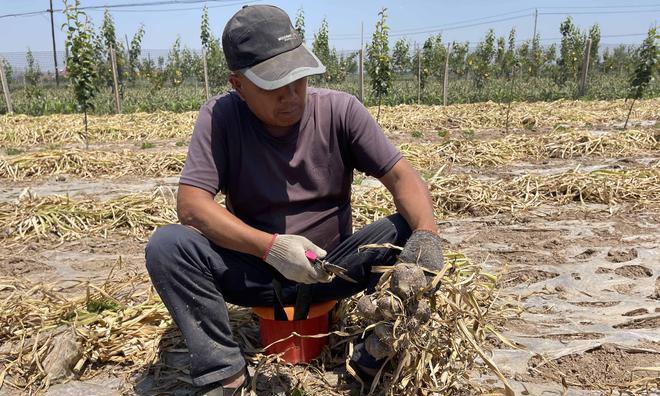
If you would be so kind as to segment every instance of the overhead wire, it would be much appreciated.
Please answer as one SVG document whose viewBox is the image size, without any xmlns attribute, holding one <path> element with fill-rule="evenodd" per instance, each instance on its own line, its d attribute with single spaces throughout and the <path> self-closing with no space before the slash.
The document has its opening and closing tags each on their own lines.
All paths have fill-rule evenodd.
<svg viewBox="0 0 660 396">
<path fill-rule="evenodd" d="M 496 23 L 524 18 L 528 18 L 530 15 L 520 15 L 481 22 L 461 25 L 445 25 L 434 27 L 429 29 L 421 30 L 413 32 L 396 30 L 390 30 L 389 37 L 398 37 L 410 35 L 416 35 L 432 33 L 443 31 L 454 30 L 470 27 L 478 26 Z M 353 35 L 347 35 L 343 37 L 338 37 L 334 35 L 330 36 L 331 39 L 336 40 L 342 40 L 359 38 L 360 34 L 355 34 Z"/>
<path fill-rule="evenodd" d="M 186 11 L 197 11 L 203 9 L 199 7 L 188 7 L 186 8 L 164 9 L 133 10 L 125 9 L 117 9 L 113 10 L 113 13 L 135 13 L 158 12 Z M 233 3 L 228 3 L 221 5 L 207 6 L 208 9 L 222 8 L 237 5 L 242 5 L 251 4 L 262 0 L 240 0 Z M 106 11 L 102 9 L 95 9 L 93 10 L 88 10 L 93 12 L 100 11 Z"/>
<path fill-rule="evenodd" d="M 660 6 L 660 3 L 654 3 L 656 4 L 636 5 L 632 5 L 628 4 L 624 5 L 611 5 L 603 6 L 605 5 L 597 6 L 549 6 L 537 7 L 544 9 L 559 9 L 557 8 L 566 9 L 596 9 L 619 8 L 631 8 L 652 7 L 656 7 Z"/>
<path fill-rule="evenodd" d="M 223 3 L 235 3 L 235 0 L 160 0 L 156 1 L 137 3 L 138 2 L 115 4 L 92 6 L 87 6 L 79 7 L 79 9 L 106 9 L 121 8 L 144 7 L 167 5 L 189 4 L 210 3 L 208 2 Z M 235 4 L 229 4 L 226 6 L 233 5 Z"/>
<path fill-rule="evenodd" d="M 111 4 L 77 7 L 81 10 L 110 9 L 123 8 L 146 7 L 166 5 L 192 4 L 209 3 L 231 3 L 226 5 L 216 6 L 212 8 L 218 7 L 236 5 L 235 0 L 157 0 L 157 1 Z M 654 4 L 643 4 L 633 5 L 629 4 L 600 6 L 556 6 L 528 7 L 520 10 L 479 18 L 472 19 L 475 21 L 522 12 L 534 10 L 553 9 L 606 9 L 619 8 L 623 9 L 630 8 L 648 8 L 659 7 L 660 3 Z M 45 10 L 0 15 L 0 18 L 37 15 L 50 12 L 50 8 Z M 189 9 L 164 9 L 156 11 L 174 11 L 187 10 Z M 640 10 L 634 12 L 648 12 L 657 10 Z M 53 9 L 53 12 L 60 12 L 64 9 Z M 622 11 L 610 11 L 613 13 L 622 13 Z M 461 23 L 473 20 L 460 21 L 454 23 Z M 258 0 L 248 1 L 249 2 L 255 2 Z M 561 15 L 566 13 L 557 13 Z M 597 13 L 604 13 L 605 11 Z M 548 15 L 551 13 L 544 13 Z"/>
<path fill-rule="evenodd" d="M 424 28 L 417 29 L 413 28 L 390 30 L 390 37 L 400 37 L 409 35 L 411 36 L 466 28 L 496 23 L 530 17 L 531 14 L 519 15 L 506 18 L 497 19 L 476 23 L 470 23 L 461 25 L 459 23 L 471 21 L 469 20 Z M 559 15 L 582 14 L 626 14 L 635 13 L 660 12 L 660 9 L 647 10 L 629 11 L 625 10 L 621 11 L 587 12 L 560 13 L 556 12 L 539 12 L 538 15 Z M 330 39 L 337 40 L 346 40 L 359 38 L 360 34 L 343 34 L 341 35 L 331 35 Z M 534 7 L 511 12 L 511 14 L 534 10 Z M 484 19 L 496 17 L 496 15 L 489 17 L 484 17 L 479 19 Z M 500 15 L 507 15 L 505 14 L 497 14 Z"/>
<path fill-rule="evenodd" d="M 590 6 L 560 6 L 530 7 L 494 15 L 457 21 L 441 25 L 390 30 L 390 37 L 414 36 L 445 31 L 456 30 L 526 18 L 532 16 L 531 11 L 536 10 L 539 15 L 587 15 L 630 14 L 654 12 L 660 12 L 660 3 L 654 4 Z M 145 7 L 207 3 L 223 3 L 206 7 L 211 8 L 217 8 L 233 6 L 240 4 L 253 3 L 260 0 L 237 1 L 233 0 L 157 0 L 157 1 L 125 3 L 78 7 L 82 10 L 96 11 L 108 9 L 113 9 L 113 12 L 167 12 L 197 10 L 202 7 L 173 8 L 140 10 L 128 10 L 123 8 Z M 333 41 L 350 40 L 360 38 L 360 34 L 344 33 L 329 36 Z M 38 11 L 0 15 L 1 18 L 38 15 L 50 12 L 50 10 Z M 568 12 L 552 11 L 537 11 L 545 9 L 598 9 L 602 11 L 574 11 Z M 600 36 L 603 37 L 630 37 L 643 35 L 646 33 L 632 33 L 618 35 Z M 561 38 L 545 38 L 540 41 L 557 41 Z M 62 9 L 52 10 L 60 13 Z M 646 8 L 637 10 L 631 10 L 634 8 Z M 621 10 L 607 11 L 616 8 Z"/>
<path fill-rule="evenodd" d="M 165 5 L 212 3 L 228 3 L 214 6 L 209 6 L 209 8 L 214 8 L 234 6 L 238 4 L 252 3 L 258 0 L 239 1 L 233 0 L 159 0 L 159 1 L 112 4 L 89 6 L 81 6 L 77 8 L 80 10 L 89 10 L 125 8 L 144 7 L 160 6 Z M 22 13 L 16 13 L 0 15 L 0 18 L 27 16 L 32 16 L 51 12 L 50 8 L 42 11 L 34 11 Z M 61 12 L 65 9 L 60 8 L 51 10 L 54 12 Z M 167 9 L 167 11 L 178 11 L 182 9 Z M 201 9 L 201 7 L 197 7 L 196 9 Z"/>
<path fill-rule="evenodd" d="M 656 9 L 638 10 L 634 10 L 626 11 L 628 10 L 616 11 L 601 11 L 595 12 L 587 11 L 583 12 L 579 11 L 575 12 L 576 11 L 564 12 L 539 12 L 539 15 L 595 15 L 618 14 L 632 14 L 654 12 L 660 12 L 660 8 Z"/>
<path fill-rule="evenodd" d="M 443 25 L 439 25 L 422 27 L 410 28 L 398 29 L 392 32 L 398 33 L 402 33 L 408 31 L 418 31 L 430 29 L 435 29 L 443 27 L 449 27 L 455 25 L 466 23 L 476 22 L 508 15 L 519 14 L 533 10 L 535 8 L 526 8 L 518 10 L 484 17 L 469 19 L 448 23 Z M 340 34 L 336 35 L 333 35 L 333 37 L 349 36 L 353 36 L 355 34 Z M 522 17 L 526 17 L 530 14 L 523 14 L 525 15 L 519 15 Z"/>
</svg>

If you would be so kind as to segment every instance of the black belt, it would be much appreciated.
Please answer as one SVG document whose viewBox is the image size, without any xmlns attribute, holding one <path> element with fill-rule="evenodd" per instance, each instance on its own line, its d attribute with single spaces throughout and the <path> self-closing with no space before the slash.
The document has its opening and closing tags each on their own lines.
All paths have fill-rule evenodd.
<svg viewBox="0 0 660 396">
<path fill-rule="evenodd" d="M 306 319 L 310 309 L 312 300 L 312 292 L 311 285 L 307 284 L 298 284 L 296 289 L 297 289 L 293 320 L 302 320 Z M 282 295 L 282 284 L 280 280 L 274 277 L 272 282 L 273 286 L 275 297 L 273 301 L 274 309 L 274 319 L 280 321 L 287 321 L 288 318 L 284 309 L 284 305 Z"/>
</svg>

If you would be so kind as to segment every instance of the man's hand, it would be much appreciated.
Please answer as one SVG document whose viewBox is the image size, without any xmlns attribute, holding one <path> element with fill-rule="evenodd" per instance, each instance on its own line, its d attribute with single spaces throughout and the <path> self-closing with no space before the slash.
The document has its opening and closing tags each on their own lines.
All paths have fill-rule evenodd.
<svg viewBox="0 0 660 396">
<path fill-rule="evenodd" d="M 325 283 L 330 282 L 332 276 L 320 268 L 314 268 L 305 254 L 306 250 L 311 250 L 320 258 L 326 257 L 326 252 L 304 237 L 296 235 L 279 235 L 275 234 L 273 243 L 264 256 L 264 260 L 272 266 L 286 278 L 299 283 L 311 284 L 314 283 Z"/>
<path fill-rule="evenodd" d="M 399 256 L 400 262 L 415 263 L 424 268 L 434 271 L 440 271 L 444 265 L 442 249 L 442 243 L 440 237 L 434 232 L 426 230 L 415 230 L 406 243 L 403 250 Z"/>
</svg>

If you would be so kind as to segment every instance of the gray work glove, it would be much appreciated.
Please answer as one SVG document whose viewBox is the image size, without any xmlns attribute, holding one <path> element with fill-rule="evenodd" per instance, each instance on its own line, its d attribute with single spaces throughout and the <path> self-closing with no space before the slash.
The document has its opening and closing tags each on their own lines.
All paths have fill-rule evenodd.
<svg viewBox="0 0 660 396">
<path fill-rule="evenodd" d="M 273 267 L 285 277 L 290 280 L 300 283 L 309 284 L 330 282 L 332 276 L 319 267 L 314 267 L 304 253 L 308 250 L 312 250 L 320 259 L 326 256 L 326 252 L 303 236 L 283 234 L 285 235 L 276 235 L 272 245 L 266 254 L 264 260 Z"/>
<path fill-rule="evenodd" d="M 406 263 L 414 263 L 424 268 L 434 271 L 440 271 L 443 267 L 444 263 L 442 249 L 442 242 L 440 237 L 434 232 L 426 230 L 415 230 L 406 243 L 403 250 L 398 257 L 400 261 Z"/>
</svg>

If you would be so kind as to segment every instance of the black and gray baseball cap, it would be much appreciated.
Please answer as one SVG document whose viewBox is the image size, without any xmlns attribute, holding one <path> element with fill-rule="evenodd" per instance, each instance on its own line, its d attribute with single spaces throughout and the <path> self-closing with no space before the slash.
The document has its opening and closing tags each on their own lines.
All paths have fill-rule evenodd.
<svg viewBox="0 0 660 396">
<path fill-rule="evenodd" d="M 326 73 L 326 68 L 312 52 L 306 48 L 298 33 L 294 28 L 287 14 L 280 8 L 268 5 L 245 6 L 232 17 L 226 25 L 222 37 L 222 46 L 229 69 L 233 71 L 240 71 L 251 81 L 260 88 L 267 90 L 274 90 L 306 76 Z"/>
</svg>

